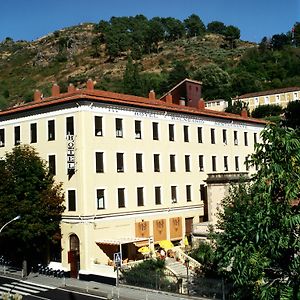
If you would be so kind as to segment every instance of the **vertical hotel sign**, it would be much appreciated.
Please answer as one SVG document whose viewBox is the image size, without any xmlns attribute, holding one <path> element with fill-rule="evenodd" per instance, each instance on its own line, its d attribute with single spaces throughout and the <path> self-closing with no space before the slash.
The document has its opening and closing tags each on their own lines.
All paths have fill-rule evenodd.
<svg viewBox="0 0 300 300">
<path fill-rule="evenodd" d="M 66 136 L 67 144 L 67 171 L 68 175 L 73 175 L 75 172 L 75 139 L 74 135 L 69 134 Z"/>
</svg>

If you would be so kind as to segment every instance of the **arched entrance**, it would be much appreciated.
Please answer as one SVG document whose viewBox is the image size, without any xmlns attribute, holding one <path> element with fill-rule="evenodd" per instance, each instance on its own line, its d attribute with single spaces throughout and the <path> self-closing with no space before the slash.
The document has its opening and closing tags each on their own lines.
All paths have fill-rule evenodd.
<svg viewBox="0 0 300 300">
<path fill-rule="evenodd" d="M 78 273 L 80 269 L 80 256 L 79 239 L 77 235 L 75 234 L 71 234 L 69 239 L 70 243 L 70 250 L 68 254 L 68 261 L 70 264 L 70 277 L 75 278 L 76 278 L 78 277 Z"/>
</svg>

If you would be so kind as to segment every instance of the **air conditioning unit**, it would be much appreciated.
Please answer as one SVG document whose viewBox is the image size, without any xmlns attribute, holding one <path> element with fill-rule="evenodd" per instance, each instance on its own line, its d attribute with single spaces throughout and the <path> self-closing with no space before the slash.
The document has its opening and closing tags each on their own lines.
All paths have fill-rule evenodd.
<svg viewBox="0 0 300 300">
<path fill-rule="evenodd" d="M 228 171 L 228 166 L 225 166 L 224 169 L 224 171 Z"/>
<path fill-rule="evenodd" d="M 177 203 L 177 199 L 175 198 L 172 199 L 172 204 Z"/>
<path fill-rule="evenodd" d="M 238 145 L 238 139 L 235 139 L 234 141 L 234 145 Z"/>
<path fill-rule="evenodd" d="M 4 144 L 1 140 L 0 143 L 0 147 L 4 146 Z"/>
<path fill-rule="evenodd" d="M 204 170 L 203 166 L 202 168 L 201 166 L 199 169 L 200 172 L 203 172 Z"/>
</svg>

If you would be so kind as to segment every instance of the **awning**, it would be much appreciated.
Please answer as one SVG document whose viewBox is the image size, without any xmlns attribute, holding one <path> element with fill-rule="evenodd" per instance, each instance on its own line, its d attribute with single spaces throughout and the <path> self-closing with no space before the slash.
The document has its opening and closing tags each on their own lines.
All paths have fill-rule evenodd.
<svg viewBox="0 0 300 300">
<path fill-rule="evenodd" d="M 133 243 L 136 245 L 137 244 L 144 241 L 144 242 L 149 241 L 149 238 L 145 238 L 131 237 L 127 237 L 129 238 L 111 239 L 104 239 L 98 240 L 97 239 L 96 244 L 101 245 L 119 245 Z"/>
</svg>

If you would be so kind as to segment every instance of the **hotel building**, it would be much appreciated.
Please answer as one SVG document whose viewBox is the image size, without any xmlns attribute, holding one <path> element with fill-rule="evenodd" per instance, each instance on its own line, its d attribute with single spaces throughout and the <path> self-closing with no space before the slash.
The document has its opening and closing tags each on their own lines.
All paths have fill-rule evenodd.
<svg viewBox="0 0 300 300">
<path fill-rule="evenodd" d="M 158 100 L 152 90 L 147 98 L 95 90 L 93 81 L 89 80 L 85 89 L 79 90 L 70 84 L 67 93 L 60 93 L 59 86 L 53 84 L 51 97 L 43 98 L 39 91 L 35 92 L 33 102 L 0 111 L 0 157 L 17 145 L 28 144 L 34 147 L 42 158 L 46 160 L 57 181 L 63 183 L 66 210 L 63 214 L 61 224 L 62 242 L 62 266 L 75 277 L 79 274 L 91 274 L 115 276 L 111 262 L 114 258 L 114 253 L 121 251 L 123 260 L 130 260 L 136 257 L 138 247 L 150 243 L 155 244 L 162 240 L 170 240 L 176 243 L 191 235 L 194 225 L 208 220 L 206 192 L 206 181 L 209 174 L 240 172 L 249 172 L 244 162 L 252 152 L 265 122 L 248 117 L 244 110 L 241 116 L 206 109 L 205 104 L 201 97 L 201 86 L 198 82 L 186 80 L 182 81 L 183 87 L 177 96 L 170 93 Z M 190 94 L 189 101 L 180 101 L 188 90 Z"/>
</svg>

